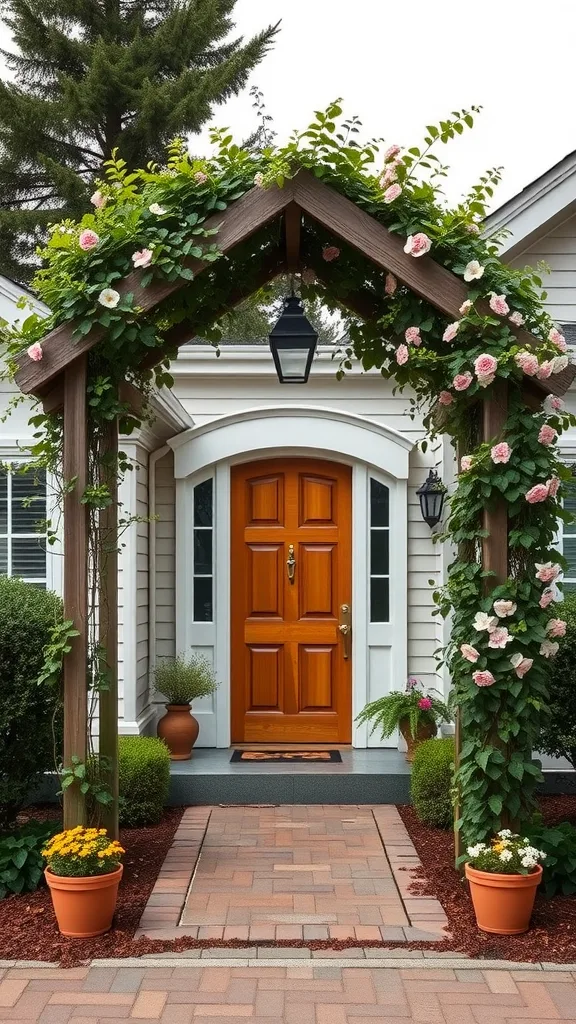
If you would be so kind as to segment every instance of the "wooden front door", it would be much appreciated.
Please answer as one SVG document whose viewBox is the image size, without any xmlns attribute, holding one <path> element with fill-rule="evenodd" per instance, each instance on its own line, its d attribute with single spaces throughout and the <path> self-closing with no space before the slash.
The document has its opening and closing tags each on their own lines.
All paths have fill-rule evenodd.
<svg viewBox="0 0 576 1024">
<path fill-rule="evenodd" d="M 232 470 L 231 508 L 232 742 L 301 743 L 351 743 L 351 673 L 350 638 L 345 639 L 339 629 L 342 619 L 341 605 L 351 606 L 351 468 L 333 463 L 308 459 L 277 459 L 241 465 Z"/>
</svg>

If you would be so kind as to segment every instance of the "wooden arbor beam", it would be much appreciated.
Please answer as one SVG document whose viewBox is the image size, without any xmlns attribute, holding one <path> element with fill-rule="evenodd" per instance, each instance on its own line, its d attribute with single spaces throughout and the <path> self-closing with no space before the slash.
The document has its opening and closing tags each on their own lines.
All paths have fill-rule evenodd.
<svg viewBox="0 0 576 1024">
<path fill-rule="evenodd" d="M 300 261 L 300 250 L 302 219 L 302 212 L 299 206 L 292 201 L 286 208 L 284 212 L 284 229 L 286 253 L 286 265 L 289 274 L 296 273 L 299 267 Z"/>
<path fill-rule="evenodd" d="M 118 737 L 118 486 L 117 473 L 118 451 L 118 419 L 113 419 L 103 433 L 101 448 L 99 454 L 100 482 L 108 488 L 111 501 L 99 514 L 99 591 L 98 596 L 100 671 L 105 677 L 105 686 L 99 691 L 99 753 L 108 766 L 102 772 L 102 780 L 108 787 L 112 801 L 101 808 L 101 822 L 111 839 L 117 839 L 119 834 Z"/>
</svg>

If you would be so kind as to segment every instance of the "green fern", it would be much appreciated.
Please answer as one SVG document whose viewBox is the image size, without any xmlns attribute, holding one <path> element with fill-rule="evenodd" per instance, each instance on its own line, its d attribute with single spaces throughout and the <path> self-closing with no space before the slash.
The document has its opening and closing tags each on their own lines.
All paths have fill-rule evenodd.
<svg viewBox="0 0 576 1024">
<path fill-rule="evenodd" d="M 408 719 L 412 736 L 416 737 L 420 725 L 427 724 L 433 724 L 438 725 L 441 721 L 450 722 L 452 717 L 447 705 L 441 700 L 416 689 L 408 691 L 392 691 L 388 694 L 366 705 L 356 719 L 358 724 L 370 723 L 370 736 L 377 729 L 381 729 L 381 739 L 388 738 L 399 726 L 400 721 Z M 428 697 L 431 702 L 431 709 L 420 708 L 418 702 L 424 697 Z"/>
</svg>

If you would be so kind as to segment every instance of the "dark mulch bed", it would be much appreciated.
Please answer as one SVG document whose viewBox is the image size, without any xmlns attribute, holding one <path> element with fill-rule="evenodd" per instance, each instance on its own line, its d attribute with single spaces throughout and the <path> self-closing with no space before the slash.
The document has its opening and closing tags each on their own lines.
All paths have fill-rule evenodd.
<svg viewBox="0 0 576 1024">
<path fill-rule="evenodd" d="M 415 886 L 420 893 L 435 896 L 442 904 L 449 920 L 452 939 L 442 948 L 462 952 L 474 957 L 505 959 L 521 962 L 537 961 L 572 962 L 576 959 L 576 897 L 556 896 L 549 900 L 537 894 L 531 930 L 525 934 L 517 936 L 498 936 L 480 932 L 477 928 L 466 884 L 453 869 L 454 851 L 451 833 L 424 825 L 420 822 L 411 806 L 400 806 L 398 810 L 409 832 L 423 865 L 423 880 Z M 565 820 L 576 824 L 576 796 L 541 797 L 540 808 L 546 822 L 551 825 Z"/>
<path fill-rule="evenodd" d="M 43 887 L 33 894 L 10 897 L 0 902 L 0 958 L 59 962 L 63 966 L 73 966 L 95 958 L 141 956 L 146 953 L 177 952 L 193 948 L 254 947 L 254 942 L 181 939 L 167 941 L 132 938 L 182 815 L 182 809 L 166 809 L 161 825 L 152 828 L 122 831 L 121 840 L 126 849 L 123 881 L 120 889 L 114 926 L 107 935 L 87 940 L 65 939 L 57 930 L 48 890 Z M 576 898 L 556 897 L 550 901 L 538 896 L 531 931 L 524 936 L 510 937 L 489 936 L 478 931 L 466 887 L 453 867 L 453 842 L 451 833 L 425 826 L 417 819 L 412 807 L 400 805 L 399 810 L 423 864 L 423 879 L 415 883 L 415 890 L 441 900 L 449 921 L 453 938 L 433 943 L 364 942 L 351 940 L 333 941 L 283 941 L 264 945 L 340 950 L 354 946 L 396 948 L 465 953 L 472 957 L 505 959 L 526 962 L 538 960 L 564 962 L 576 960 Z M 542 798 L 541 809 L 548 823 L 569 820 L 576 824 L 576 796 Z M 54 810 L 33 809 L 34 818 L 54 817 Z"/>
</svg>

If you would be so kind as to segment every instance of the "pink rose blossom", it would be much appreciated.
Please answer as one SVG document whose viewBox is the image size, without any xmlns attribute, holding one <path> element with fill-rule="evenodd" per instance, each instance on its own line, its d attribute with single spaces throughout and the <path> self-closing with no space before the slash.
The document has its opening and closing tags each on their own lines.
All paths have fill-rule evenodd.
<svg viewBox="0 0 576 1024">
<path fill-rule="evenodd" d="M 489 386 L 493 382 L 495 378 L 495 374 L 490 374 L 488 375 L 479 375 L 477 379 L 479 387 L 485 388 Z"/>
<path fill-rule="evenodd" d="M 550 497 L 554 498 L 557 494 L 560 486 L 560 478 L 553 476 L 555 477 L 550 478 L 546 483 L 548 489 L 548 493 Z"/>
<path fill-rule="evenodd" d="M 208 174 L 200 170 L 194 173 L 194 180 L 199 184 L 204 184 L 208 179 Z"/>
<path fill-rule="evenodd" d="M 92 229 L 85 229 L 80 233 L 79 240 L 80 248 L 85 251 L 88 251 L 94 248 L 99 243 L 99 236 Z"/>
<path fill-rule="evenodd" d="M 497 295 L 492 292 L 489 302 L 490 307 L 493 312 L 501 316 L 505 316 L 509 314 L 510 310 L 505 295 Z"/>
<path fill-rule="evenodd" d="M 405 332 L 405 339 L 408 344 L 412 344 L 418 347 L 421 344 L 422 340 L 420 333 L 420 328 L 416 326 L 412 326 L 407 328 Z"/>
<path fill-rule="evenodd" d="M 430 238 L 424 232 L 419 232 L 414 235 L 408 236 L 404 249 L 405 253 L 416 258 L 422 256 L 430 251 L 432 243 Z"/>
<path fill-rule="evenodd" d="M 327 262 L 331 262 L 337 259 L 340 255 L 340 250 L 338 247 L 325 245 L 323 248 L 322 255 L 323 259 Z"/>
<path fill-rule="evenodd" d="M 487 687 L 493 685 L 495 681 L 495 678 L 491 672 L 487 670 L 483 671 L 478 671 L 473 673 L 472 677 L 477 686 L 482 687 Z"/>
<path fill-rule="evenodd" d="M 506 442 L 501 442 L 491 448 L 491 458 L 494 464 L 507 464 L 512 454 L 512 450 Z"/>
<path fill-rule="evenodd" d="M 94 207 L 100 209 L 106 206 L 107 198 L 100 190 L 96 190 L 93 194 L 90 201 Z"/>
<path fill-rule="evenodd" d="M 543 361 L 540 365 L 536 375 L 538 379 L 543 380 L 548 379 L 552 372 L 552 361 Z"/>
<path fill-rule="evenodd" d="M 520 351 L 515 357 L 515 361 L 518 367 L 522 369 L 527 375 L 533 376 L 538 372 L 539 364 L 536 355 L 527 351 Z"/>
<path fill-rule="evenodd" d="M 397 177 L 396 162 L 393 162 L 386 168 L 381 176 L 380 181 L 380 185 L 384 190 L 387 186 L 396 181 Z"/>
<path fill-rule="evenodd" d="M 508 643 L 512 642 L 514 638 L 509 632 L 506 627 L 498 627 L 491 631 L 489 635 L 488 646 L 495 649 L 504 649 Z"/>
<path fill-rule="evenodd" d="M 419 709 L 424 710 L 430 710 L 432 707 L 432 700 L 428 697 L 422 697 L 418 702 Z"/>
<path fill-rule="evenodd" d="M 256 187 L 263 187 L 264 180 L 264 176 L 262 172 L 257 172 L 254 178 L 254 183 Z"/>
<path fill-rule="evenodd" d="M 548 340 L 553 344 L 559 347 L 563 344 L 565 344 L 565 339 L 561 332 L 556 329 L 557 328 L 552 328 L 548 335 Z"/>
<path fill-rule="evenodd" d="M 153 257 L 153 251 L 150 249 L 145 249 L 135 252 L 132 256 L 132 261 L 135 268 L 145 268 L 149 266 Z"/>
<path fill-rule="evenodd" d="M 30 346 L 27 350 L 27 354 L 30 359 L 35 362 L 41 361 L 43 357 L 43 350 L 41 345 L 38 341 Z"/>
<path fill-rule="evenodd" d="M 442 340 L 445 342 L 452 342 L 457 336 L 460 324 L 458 320 L 448 325 L 443 335 Z"/>
<path fill-rule="evenodd" d="M 476 648 L 469 644 L 464 643 L 460 646 L 460 650 L 464 658 L 468 661 L 472 663 L 476 663 L 480 655 Z"/>
<path fill-rule="evenodd" d="M 388 187 L 384 193 L 383 200 L 386 204 L 390 204 L 401 195 L 402 191 L 402 187 L 398 183 L 394 183 Z"/>
<path fill-rule="evenodd" d="M 535 563 L 536 573 L 536 578 L 541 581 L 547 583 L 555 581 L 560 574 L 561 570 L 557 563 L 548 562 L 546 563 Z"/>
<path fill-rule="evenodd" d="M 469 387 L 473 380 L 472 374 L 468 371 L 464 372 L 466 373 L 459 374 L 455 376 L 453 382 L 453 386 L 455 390 L 460 392 L 465 390 Z"/>
<path fill-rule="evenodd" d="M 478 225 L 473 222 L 471 222 L 466 225 L 466 230 L 468 233 L 476 235 L 479 234 L 480 229 L 479 229 Z"/>
<path fill-rule="evenodd" d="M 385 281 L 385 294 L 392 296 L 395 292 L 397 288 L 397 281 L 395 277 L 392 273 L 387 273 Z"/>
<path fill-rule="evenodd" d="M 499 618 L 507 617 L 513 615 L 517 609 L 517 604 L 510 600 L 502 599 L 494 601 L 493 606 L 494 610 Z"/>
<path fill-rule="evenodd" d="M 514 668 L 518 678 L 522 678 L 529 671 L 533 664 L 533 659 L 526 658 L 519 652 L 510 657 L 510 663 Z"/>
<path fill-rule="evenodd" d="M 519 327 L 524 324 L 525 320 L 522 314 L 518 311 L 514 311 L 509 318 L 510 322 Z"/>
<path fill-rule="evenodd" d="M 302 282 L 307 285 L 312 285 L 316 283 L 316 275 L 314 270 L 310 268 L 306 268 L 302 270 L 301 275 Z"/>
<path fill-rule="evenodd" d="M 404 365 L 408 361 L 409 357 L 409 351 L 406 345 L 402 344 L 397 347 L 396 353 L 396 360 L 399 365 Z"/>
<path fill-rule="evenodd" d="M 563 400 L 557 395 L 549 394 L 546 397 L 542 404 L 543 409 L 547 415 L 551 415 L 556 412 L 560 412 L 564 410 L 565 404 Z"/>
<path fill-rule="evenodd" d="M 475 359 L 474 367 L 477 377 L 487 377 L 495 374 L 498 365 L 498 361 L 494 356 L 487 354 L 482 354 Z"/>
<path fill-rule="evenodd" d="M 445 406 L 449 406 L 453 401 L 453 397 L 449 391 L 442 390 L 439 395 L 438 399 L 440 404 Z"/>
<path fill-rule="evenodd" d="M 554 443 L 557 437 L 557 431 L 548 424 L 544 424 L 540 429 L 538 436 L 538 440 L 542 445 L 548 446 Z"/>
<path fill-rule="evenodd" d="M 533 504 L 547 500 L 549 493 L 547 484 L 541 484 L 534 485 L 524 496 L 528 503 Z"/>
<path fill-rule="evenodd" d="M 553 637 L 564 637 L 566 634 L 567 623 L 563 620 L 554 618 L 549 620 L 546 628 L 549 635 Z"/>
<path fill-rule="evenodd" d="M 472 456 L 466 455 L 461 457 L 460 463 L 461 471 L 464 472 L 468 471 L 472 468 L 473 460 Z"/>
<path fill-rule="evenodd" d="M 555 656 L 558 652 L 559 648 L 559 644 L 555 642 L 548 640 L 544 640 L 540 646 L 539 652 L 544 658 L 548 659 Z"/>
<path fill-rule="evenodd" d="M 465 300 L 459 309 L 459 313 L 463 316 L 467 315 L 473 307 L 473 304 L 471 300 Z"/>
<path fill-rule="evenodd" d="M 554 593 L 552 589 L 546 589 L 542 594 L 539 601 L 539 606 L 543 609 L 547 608 L 551 604 L 554 599 Z"/>
<path fill-rule="evenodd" d="M 387 163 L 397 156 L 401 151 L 401 146 L 397 144 L 393 144 L 385 151 L 383 159 L 385 163 Z"/>
</svg>

